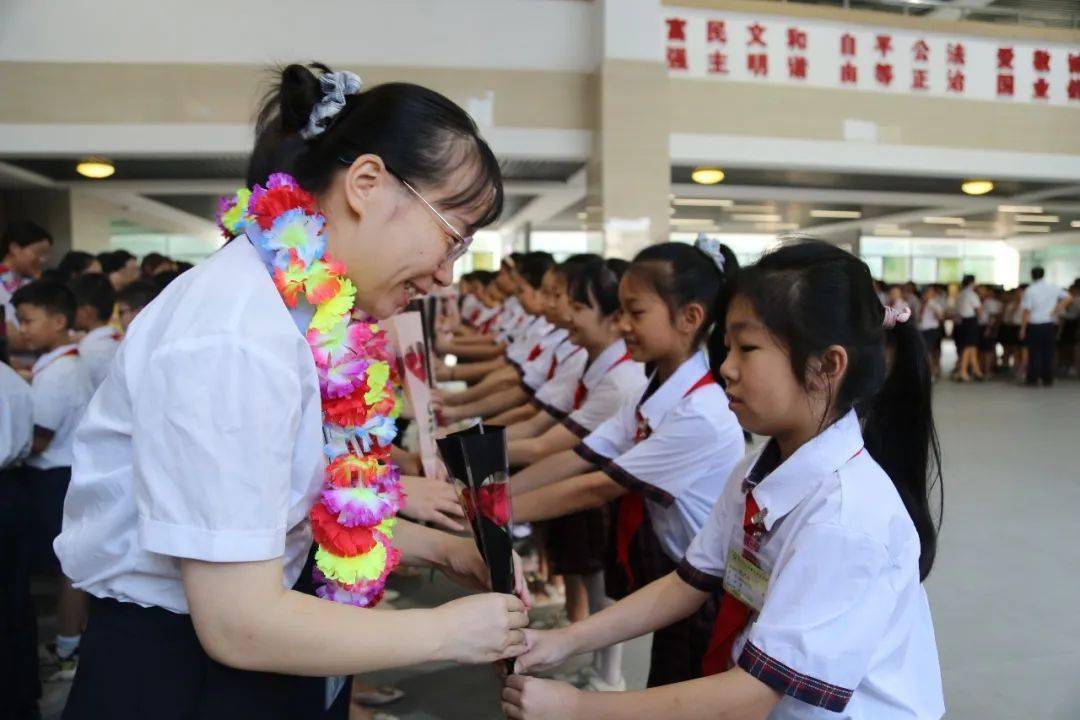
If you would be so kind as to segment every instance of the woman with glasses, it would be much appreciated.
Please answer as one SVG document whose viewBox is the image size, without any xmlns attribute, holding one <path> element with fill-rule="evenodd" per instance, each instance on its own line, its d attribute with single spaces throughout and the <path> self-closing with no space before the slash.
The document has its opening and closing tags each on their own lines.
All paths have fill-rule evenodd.
<svg viewBox="0 0 1080 720">
<path fill-rule="evenodd" d="M 452 264 L 468 247 L 472 233 L 497 218 L 504 199 L 498 163 L 467 114 L 444 96 L 419 86 L 393 83 L 361 91 L 359 77 L 320 66 L 289 65 L 261 106 L 247 190 L 228 203 L 221 224 L 235 237 L 207 261 L 178 278 L 133 322 L 111 372 L 91 404 L 76 440 L 74 474 L 56 547 L 66 574 L 92 597 L 80 664 L 64 718 L 136 718 L 152 712 L 178 718 L 346 716 L 348 695 L 334 677 L 428 661 L 489 662 L 521 653 L 528 609 L 517 597 L 481 593 L 431 609 L 385 612 L 372 609 L 395 562 L 437 567 L 466 584 L 481 586 L 487 573 L 471 541 L 392 517 L 403 501 L 385 459 L 394 405 L 378 334 L 370 323 L 400 311 L 413 298 L 452 281 Z M 319 547 L 315 574 L 307 564 L 313 533 Z"/>
</svg>

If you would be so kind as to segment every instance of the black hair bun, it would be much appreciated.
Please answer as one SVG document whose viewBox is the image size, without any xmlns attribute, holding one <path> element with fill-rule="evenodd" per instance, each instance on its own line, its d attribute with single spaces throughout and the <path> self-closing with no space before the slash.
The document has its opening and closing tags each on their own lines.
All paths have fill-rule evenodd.
<svg viewBox="0 0 1080 720">
<path fill-rule="evenodd" d="M 330 72 L 329 66 L 319 63 L 312 63 L 307 66 L 299 64 L 289 64 L 281 72 L 278 94 L 279 100 L 279 114 L 282 132 L 286 134 L 298 133 L 307 125 L 313 109 L 321 98 L 321 88 L 318 76 L 313 70 L 319 71 L 319 73 Z"/>
</svg>

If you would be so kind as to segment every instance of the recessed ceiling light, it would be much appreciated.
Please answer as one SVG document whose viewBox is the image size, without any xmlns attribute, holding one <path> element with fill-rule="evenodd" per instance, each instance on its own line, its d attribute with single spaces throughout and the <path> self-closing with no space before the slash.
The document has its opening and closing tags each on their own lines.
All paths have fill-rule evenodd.
<svg viewBox="0 0 1080 720">
<path fill-rule="evenodd" d="M 771 212 L 776 210 L 775 205 L 770 204 L 748 205 L 733 205 L 728 206 L 728 212 Z"/>
<path fill-rule="evenodd" d="M 844 218 L 857 219 L 862 217 L 861 211 L 842 210 L 814 209 L 810 211 L 811 217 L 820 218 Z"/>
<path fill-rule="evenodd" d="M 927 216 L 922 218 L 922 221 L 927 224 L 958 225 L 963 225 L 965 222 L 964 218 L 958 217 Z"/>
<path fill-rule="evenodd" d="M 913 235 L 912 231 L 893 227 L 874 227 L 874 234 L 881 236 L 903 236 L 905 237 Z"/>
<path fill-rule="evenodd" d="M 969 180 L 962 183 L 961 188 L 964 193 L 970 195 L 983 195 L 991 192 L 994 188 L 994 184 L 988 180 Z"/>
<path fill-rule="evenodd" d="M 1075 220 L 1071 221 L 1070 226 L 1076 228 L 1080 228 L 1080 220 Z"/>
<path fill-rule="evenodd" d="M 697 198 L 677 198 L 673 200 L 673 204 L 677 206 L 700 207 L 730 207 L 734 205 L 734 201 L 727 199 Z"/>
<path fill-rule="evenodd" d="M 1059 216 L 1051 215 L 1021 215 L 1015 215 L 1015 220 L 1018 222 L 1037 222 L 1056 223 L 1060 220 Z"/>
<path fill-rule="evenodd" d="M 1018 226 L 1014 228 L 1014 232 L 1050 232 L 1051 228 L 1046 225 L 1026 225 L 1024 226 Z"/>
<path fill-rule="evenodd" d="M 76 165 L 76 172 L 85 177 L 93 179 L 103 179 L 112 176 L 115 172 L 115 167 L 109 160 L 99 157 L 91 157 L 83 160 Z"/>
<path fill-rule="evenodd" d="M 725 177 L 724 171 L 718 168 L 712 167 L 701 167 L 694 170 L 691 175 L 691 179 L 696 183 L 706 185 L 712 185 L 717 184 L 723 181 Z"/>
<path fill-rule="evenodd" d="M 588 215 L 588 213 L 584 212 L 580 212 L 576 214 L 579 220 L 583 220 L 587 219 Z"/>
<path fill-rule="evenodd" d="M 744 222 L 760 222 L 765 223 L 774 222 L 778 222 L 782 220 L 781 214 L 734 214 L 730 216 L 732 220 Z"/>
<path fill-rule="evenodd" d="M 714 223 L 714 220 L 707 218 L 671 218 L 670 222 L 675 225 L 689 226 L 704 225 L 710 225 Z"/>
<path fill-rule="evenodd" d="M 766 231 L 773 231 L 796 230 L 801 226 L 797 223 L 782 223 L 778 222 L 776 223 L 763 223 L 755 225 L 757 230 Z"/>
<path fill-rule="evenodd" d="M 999 212 L 1006 213 L 1042 213 L 1042 206 L 1010 205 L 1001 205 L 997 208 Z"/>
</svg>

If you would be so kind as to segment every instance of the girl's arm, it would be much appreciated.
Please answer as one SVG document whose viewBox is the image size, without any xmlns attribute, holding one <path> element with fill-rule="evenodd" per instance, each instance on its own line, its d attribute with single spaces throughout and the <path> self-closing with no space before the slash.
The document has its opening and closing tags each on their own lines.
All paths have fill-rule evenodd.
<svg viewBox="0 0 1080 720">
<path fill-rule="evenodd" d="M 443 417 L 449 422 L 475 417 L 491 417 L 523 403 L 528 399 L 525 390 L 519 386 L 504 389 L 472 402 L 443 408 Z"/>
<path fill-rule="evenodd" d="M 537 438 L 549 428 L 556 424 L 556 419 L 545 411 L 540 411 L 531 418 L 522 422 L 516 423 L 507 429 L 507 442 L 530 438 Z"/>
<path fill-rule="evenodd" d="M 561 682 L 515 675 L 508 678 L 503 694 L 503 710 L 513 720 L 639 720 L 643 718 L 663 718 L 667 720 L 764 720 L 780 700 L 780 694 L 738 667 L 722 674 L 633 692 L 586 692 Z"/>
<path fill-rule="evenodd" d="M 625 494 L 627 490 L 601 471 L 595 471 L 550 484 L 544 487 L 514 498 L 514 518 L 522 522 L 531 522 L 551 519 L 590 509 L 598 508 Z"/>
<path fill-rule="evenodd" d="M 511 492 L 516 504 L 518 498 L 531 491 L 573 476 L 582 474 L 594 469 L 592 464 L 571 450 L 568 450 L 548 457 L 514 474 L 511 478 Z"/>
<path fill-rule="evenodd" d="M 587 619 L 559 629 L 546 631 L 526 630 L 526 643 L 529 649 L 517 659 L 514 672 L 525 673 L 544 670 L 558 665 L 571 656 L 593 651 L 644 635 L 675 623 L 695 613 L 710 595 L 687 584 L 673 572 L 649 584 L 599 613 L 590 615 Z"/>
<path fill-rule="evenodd" d="M 522 466 L 529 465 L 551 455 L 568 450 L 572 450 L 579 441 L 576 435 L 564 426 L 560 424 L 556 424 L 538 437 L 532 437 L 527 439 L 513 440 L 508 444 L 508 448 L 511 466 Z"/>
<path fill-rule="evenodd" d="M 537 414 L 537 409 L 528 403 L 526 403 L 510 409 L 496 416 L 489 421 L 496 425 L 508 426 L 529 420 Z"/>
</svg>

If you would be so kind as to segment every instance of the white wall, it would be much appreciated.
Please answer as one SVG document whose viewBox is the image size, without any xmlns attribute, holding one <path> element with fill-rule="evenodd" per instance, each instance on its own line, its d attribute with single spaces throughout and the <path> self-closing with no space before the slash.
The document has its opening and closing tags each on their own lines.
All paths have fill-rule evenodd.
<svg viewBox="0 0 1080 720">
<path fill-rule="evenodd" d="M 567 70 L 590 71 L 596 63 L 592 47 L 594 3 L 577 0 L 321 0 L 309 3 L 243 0 L 189 0 L 182 2 L 131 0 L 4 0 L 0 12 L 0 60 L 20 61 L 153 62 L 207 63 L 216 62 L 265 64 L 308 57 L 331 64 Z"/>
</svg>

